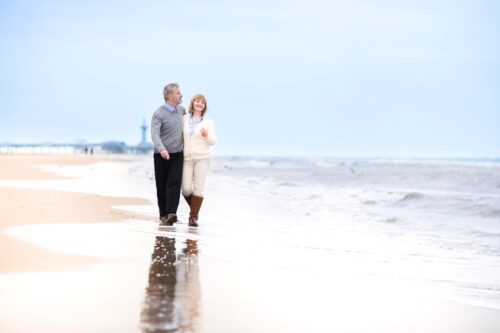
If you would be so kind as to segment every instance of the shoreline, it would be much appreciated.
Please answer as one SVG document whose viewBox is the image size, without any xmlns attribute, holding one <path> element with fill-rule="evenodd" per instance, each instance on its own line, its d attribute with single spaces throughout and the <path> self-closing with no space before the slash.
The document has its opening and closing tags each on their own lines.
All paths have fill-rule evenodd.
<svg viewBox="0 0 500 333">
<path fill-rule="evenodd" d="M 0 331 L 33 332 L 114 332 L 135 333 L 167 326 L 178 332 L 188 327 L 190 332 L 307 332 L 429 332 L 496 332 L 500 326 L 499 310 L 454 299 L 455 293 L 434 285 L 421 285 L 401 278 L 401 271 L 413 270 L 409 263 L 398 259 L 398 241 L 384 238 L 371 239 L 357 229 L 341 228 L 339 224 L 351 222 L 337 219 L 318 221 L 313 217 L 288 211 L 286 202 L 254 190 L 251 179 L 232 177 L 230 173 L 212 173 L 208 180 L 200 228 L 194 229 L 186 226 L 187 206 L 181 199 L 178 214 L 182 222 L 173 227 L 159 228 L 156 219 L 156 208 L 151 198 L 154 187 L 149 158 L 102 160 L 82 156 L 82 164 L 64 165 L 63 161 L 53 157 L 44 165 L 62 166 L 42 168 L 69 177 L 52 180 L 24 180 L 8 182 L 0 178 L 1 212 L 8 211 L 13 216 L 6 236 L 33 247 L 34 253 L 19 255 L 18 261 L 28 261 L 28 269 L 0 273 Z M 32 196 L 31 215 L 19 203 L 27 197 Z M 373 252 L 379 245 L 393 244 L 381 252 Z M 32 261 L 37 258 L 45 266 L 39 269 Z M 44 251 L 57 256 L 57 260 L 44 257 Z M 437 266 L 422 263 L 423 268 L 437 270 Z M 17 249 L 2 249 L 9 257 Z M 31 216 L 37 212 L 40 217 L 33 223 Z"/>
</svg>

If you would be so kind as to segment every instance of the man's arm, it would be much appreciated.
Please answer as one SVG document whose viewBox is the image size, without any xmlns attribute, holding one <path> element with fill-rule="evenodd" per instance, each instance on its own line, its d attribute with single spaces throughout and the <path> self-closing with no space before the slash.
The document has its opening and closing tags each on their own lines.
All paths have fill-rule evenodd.
<svg viewBox="0 0 500 333">
<path fill-rule="evenodd" d="M 162 151 L 165 147 L 161 141 L 160 137 L 161 121 L 158 116 L 156 112 L 155 112 L 152 117 L 151 126 L 151 138 L 155 148 L 158 152 Z"/>
</svg>

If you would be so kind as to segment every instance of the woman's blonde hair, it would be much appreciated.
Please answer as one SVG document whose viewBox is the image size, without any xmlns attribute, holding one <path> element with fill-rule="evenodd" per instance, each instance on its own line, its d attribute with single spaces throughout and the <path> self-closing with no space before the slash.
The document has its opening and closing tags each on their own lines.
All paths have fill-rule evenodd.
<svg viewBox="0 0 500 333">
<path fill-rule="evenodd" d="M 203 117 L 207 110 L 207 104 L 205 96 L 201 94 L 195 94 L 197 95 L 193 96 L 190 102 L 188 110 L 189 113 L 192 114 L 194 109 L 194 104 L 195 100 L 201 100 L 204 102 L 205 106 L 201 113 L 201 114 Z"/>
</svg>

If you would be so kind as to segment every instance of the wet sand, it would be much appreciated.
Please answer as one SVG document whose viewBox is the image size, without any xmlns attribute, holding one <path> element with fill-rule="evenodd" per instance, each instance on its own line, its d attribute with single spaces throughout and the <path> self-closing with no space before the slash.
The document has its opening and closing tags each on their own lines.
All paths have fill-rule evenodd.
<svg viewBox="0 0 500 333">
<path fill-rule="evenodd" d="M 186 224 L 188 210 L 183 201 L 179 208 L 180 223 L 168 228 L 159 228 L 156 219 L 156 208 L 151 198 L 154 194 L 154 183 L 149 173 L 130 173 L 122 168 L 124 162 L 133 170 L 151 162 L 148 157 L 86 165 L 84 159 L 64 167 L 64 161 L 52 157 L 48 164 L 60 163 L 62 174 L 82 174 L 81 180 L 61 179 L 32 183 L 37 190 L 27 189 L 31 183 L 8 183 L 10 187 L 0 186 L 2 236 L 16 243 L 2 249 L 11 262 L 0 274 L 0 332 L 288 332 L 498 332 L 500 325 L 500 310 L 454 301 L 446 291 L 420 286 L 379 273 L 389 258 L 376 258 L 349 250 L 349 242 L 364 242 L 362 235 L 343 231 L 331 242 L 343 242 L 336 252 L 303 246 L 302 239 L 316 237 L 319 231 L 281 207 L 279 202 L 269 202 L 213 174 L 209 177 L 199 229 L 189 228 Z M 119 187 L 124 197 L 113 197 L 85 192 L 98 189 L 84 184 L 100 183 L 99 193 L 116 193 L 107 189 Z M 14 254 L 20 243 L 33 248 L 23 255 Z M 31 195 L 32 202 L 28 211 L 23 199 Z M 52 259 L 43 258 L 43 253 L 49 253 Z M 40 219 L 33 220 L 30 216 L 38 214 Z M 132 199 L 132 192 L 142 199 Z M 73 192 L 61 191 L 65 186 Z M 17 184 L 23 188 L 13 188 Z"/>
<path fill-rule="evenodd" d="M 88 194 L 6 187 L 0 187 L 0 273 L 33 272 L 74 268 L 86 264 L 98 262 L 102 259 L 83 256 L 69 255 L 48 250 L 10 236 L 3 232 L 13 226 L 54 223 L 71 223 L 82 222 L 86 223 L 119 221 L 129 218 L 135 218 L 137 214 L 128 213 L 111 207 L 117 205 L 130 205 L 149 204 L 148 200 L 133 198 L 115 198 Z M 0 179 L 23 180 L 60 179 L 66 178 L 39 169 L 39 165 L 79 165 L 92 164 L 101 161 L 112 161 L 117 159 L 103 157 L 99 158 L 72 155 L 66 156 L 0 155 Z"/>
<path fill-rule="evenodd" d="M 2 167 L 0 170 L 0 179 L 21 179 L 25 180 L 52 179 L 60 179 L 65 177 L 40 170 L 40 165 L 65 165 L 86 165 L 100 162 L 101 161 L 119 161 L 118 158 L 107 156 L 102 156 L 96 157 L 92 156 L 72 155 L 33 155 L 14 154 L 10 155 L 0 155 L 0 160 Z"/>
</svg>

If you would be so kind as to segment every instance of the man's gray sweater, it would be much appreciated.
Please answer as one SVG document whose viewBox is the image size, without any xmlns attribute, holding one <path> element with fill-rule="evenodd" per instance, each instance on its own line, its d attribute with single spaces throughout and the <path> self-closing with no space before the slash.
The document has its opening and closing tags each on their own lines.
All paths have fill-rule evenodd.
<svg viewBox="0 0 500 333">
<path fill-rule="evenodd" d="M 186 112 L 184 107 L 180 106 L 176 107 L 176 113 L 169 110 L 164 106 L 160 106 L 154 113 L 152 117 L 151 128 L 151 136 L 155 153 L 160 153 L 161 151 L 166 149 L 168 153 L 177 153 L 183 151 L 183 116 Z"/>
</svg>

